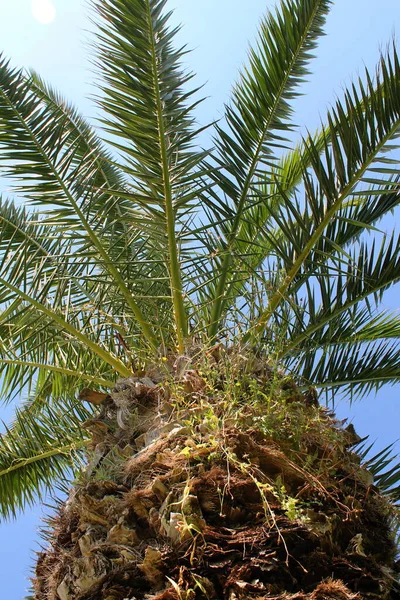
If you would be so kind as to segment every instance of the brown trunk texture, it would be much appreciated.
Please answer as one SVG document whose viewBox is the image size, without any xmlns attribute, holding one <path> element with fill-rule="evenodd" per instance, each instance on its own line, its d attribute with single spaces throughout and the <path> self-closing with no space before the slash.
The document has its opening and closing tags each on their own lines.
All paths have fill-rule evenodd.
<svg viewBox="0 0 400 600">
<path fill-rule="evenodd" d="M 229 376 L 216 361 L 211 376 L 179 364 L 179 356 L 172 374 L 165 379 L 154 368 L 145 375 L 121 381 L 103 403 L 98 416 L 85 424 L 93 436 L 87 467 L 57 515 L 52 518 L 48 548 L 39 555 L 34 582 L 35 600 L 208 600 L 271 599 L 304 600 L 400 598 L 395 544 L 390 524 L 394 508 L 374 485 L 372 475 L 360 465 L 359 457 L 352 449 L 358 437 L 351 428 L 344 430 L 331 413 L 319 406 L 312 391 L 303 394 L 292 380 L 258 364 Z"/>
</svg>

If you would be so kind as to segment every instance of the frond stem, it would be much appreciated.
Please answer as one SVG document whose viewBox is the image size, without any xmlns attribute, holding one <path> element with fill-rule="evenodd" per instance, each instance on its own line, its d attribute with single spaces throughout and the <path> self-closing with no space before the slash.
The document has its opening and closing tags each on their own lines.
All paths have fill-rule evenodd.
<svg viewBox="0 0 400 600">
<path fill-rule="evenodd" d="M 288 67 L 277 94 L 268 119 L 263 129 L 247 174 L 243 189 L 241 193 L 235 218 L 233 225 L 227 250 L 222 267 L 220 278 L 216 293 L 216 297 L 211 316 L 211 322 L 209 332 L 211 339 L 214 339 L 217 334 L 225 297 L 224 290 L 229 270 L 232 260 L 232 252 L 230 247 L 236 236 L 237 231 L 240 225 L 243 207 L 248 192 L 254 176 L 265 139 L 277 110 L 279 106 L 279 102 L 289 79 L 293 68 L 298 58 L 319 9 L 320 3 L 318 3 L 312 13 L 309 21 L 303 35 Z"/>
<path fill-rule="evenodd" d="M 371 154 L 368 159 L 362 167 L 356 171 L 351 180 L 345 187 L 331 207 L 327 210 L 323 219 L 312 235 L 302 251 L 299 255 L 286 276 L 284 280 L 272 297 L 266 309 L 252 330 L 257 334 L 261 334 L 265 329 L 275 310 L 285 298 L 286 293 L 295 277 L 315 245 L 319 240 L 327 226 L 336 213 L 341 207 L 344 201 L 353 191 L 355 187 L 373 162 L 378 153 L 383 149 L 386 144 L 398 130 L 400 123 L 400 119 L 398 119 Z M 249 339 L 252 331 L 248 331 L 245 337 L 245 341 Z"/>
<path fill-rule="evenodd" d="M 74 442 L 66 446 L 61 447 L 52 449 L 37 455 L 30 457 L 26 459 L 19 459 L 11 466 L 4 470 L 0 471 L 0 477 L 6 476 L 8 474 L 26 466 L 45 459 L 50 458 L 59 454 L 69 454 L 75 450 L 80 449 L 86 446 L 90 443 L 90 440 L 83 440 L 79 442 Z"/>
<path fill-rule="evenodd" d="M 38 369 L 48 370 L 63 374 L 69 376 L 75 377 L 107 388 L 111 388 L 116 384 L 114 382 L 107 380 L 94 376 L 87 375 L 83 373 L 62 367 L 58 367 L 54 365 L 49 365 L 35 362 L 25 361 L 17 359 L 0 359 L 0 365 L 5 364 L 30 367 Z"/>
<path fill-rule="evenodd" d="M 11 284 L 6 280 L 0 277 L 0 284 L 4 286 L 11 291 L 47 316 L 56 323 L 64 330 L 80 341 L 87 347 L 124 377 L 128 377 L 132 375 L 131 371 L 118 359 L 108 352 L 95 342 L 83 334 L 77 329 L 54 311 Z"/>
<path fill-rule="evenodd" d="M 174 313 L 179 352 L 183 353 L 185 349 L 185 339 L 188 333 L 188 327 L 183 298 L 183 293 L 175 230 L 175 215 L 173 205 L 171 184 L 168 163 L 168 156 L 166 144 L 166 136 L 159 81 L 158 78 L 158 62 L 155 41 L 155 37 L 150 0 L 147 0 L 148 18 L 150 33 L 151 55 L 156 104 L 160 151 L 162 167 L 167 230 L 169 253 L 171 288 L 174 309 Z"/>
<path fill-rule="evenodd" d="M 112 262 L 105 249 L 84 215 L 78 204 L 60 176 L 55 166 L 49 157 L 29 125 L 19 111 L 13 104 L 5 93 L 0 88 L 0 93 L 19 121 L 28 134 L 39 151 L 43 159 L 53 174 L 59 185 L 76 212 L 90 240 L 99 253 L 105 265 L 105 267 L 116 282 L 125 299 L 132 310 L 147 339 L 154 348 L 157 346 L 156 338 L 140 309 L 128 289 L 121 275 Z"/>
<path fill-rule="evenodd" d="M 293 350 L 314 333 L 325 326 L 333 319 L 337 317 L 342 313 L 366 298 L 372 293 L 387 286 L 389 282 L 385 281 L 381 286 L 375 286 L 373 290 L 369 290 L 352 301 L 346 303 L 337 311 L 321 318 L 314 326 L 308 328 L 301 334 L 292 340 L 292 342 L 276 356 L 278 360 L 290 354 Z M 395 283 L 400 280 L 400 276 L 395 279 L 391 280 L 391 283 Z M 357 341 L 356 339 L 351 341 Z"/>
</svg>

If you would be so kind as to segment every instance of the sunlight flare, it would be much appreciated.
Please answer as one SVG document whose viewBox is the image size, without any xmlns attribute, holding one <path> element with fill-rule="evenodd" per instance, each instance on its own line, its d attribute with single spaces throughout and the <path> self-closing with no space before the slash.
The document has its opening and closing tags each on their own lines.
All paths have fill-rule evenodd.
<svg viewBox="0 0 400 600">
<path fill-rule="evenodd" d="M 51 0 L 32 0 L 32 13 L 34 17 L 39 23 L 44 24 L 50 24 L 55 20 L 56 16 L 56 8 Z"/>
</svg>

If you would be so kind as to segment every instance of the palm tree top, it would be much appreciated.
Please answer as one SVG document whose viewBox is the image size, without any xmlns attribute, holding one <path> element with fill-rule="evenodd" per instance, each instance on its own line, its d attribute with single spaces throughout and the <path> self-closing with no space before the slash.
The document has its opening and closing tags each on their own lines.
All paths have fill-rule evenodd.
<svg viewBox="0 0 400 600">
<path fill-rule="evenodd" d="M 191 354 L 193 348 L 238 344 L 293 373 L 300 382 L 336 393 L 360 394 L 400 380 L 399 317 L 380 308 L 385 291 L 400 280 L 399 239 L 395 231 L 372 237 L 382 219 L 399 205 L 399 172 L 396 154 L 400 123 L 400 67 L 394 43 L 380 58 L 375 72 L 365 71 L 333 104 L 319 129 L 293 141 L 296 130 L 293 108 L 306 78 L 331 5 L 330 0 L 284 0 L 262 19 L 257 39 L 235 85 L 221 121 L 210 127 L 210 150 L 199 147 L 198 138 L 203 130 L 195 120 L 200 91 L 192 88 L 192 75 L 184 70 L 186 49 L 176 49 L 166 0 L 95 0 L 96 68 L 101 78 L 97 100 L 102 115 L 99 129 L 95 131 L 76 110 L 36 74 L 14 69 L 4 56 L 0 62 L 0 166 L 25 205 L 3 199 L 0 206 L 0 366 L 3 398 L 7 401 L 28 391 L 30 401 L 20 412 L 12 429 L 0 440 L 0 477 L 1 509 L 5 515 L 32 499 L 39 485 L 48 483 L 71 460 L 66 449 L 84 443 L 85 431 L 70 437 L 74 422 L 78 430 L 83 408 L 75 409 L 77 390 L 86 387 L 103 390 L 168 353 Z M 70 423 L 57 430 L 56 453 L 45 457 L 50 423 L 64 416 L 68 404 Z M 33 479 L 26 485 L 27 468 Z"/>
</svg>

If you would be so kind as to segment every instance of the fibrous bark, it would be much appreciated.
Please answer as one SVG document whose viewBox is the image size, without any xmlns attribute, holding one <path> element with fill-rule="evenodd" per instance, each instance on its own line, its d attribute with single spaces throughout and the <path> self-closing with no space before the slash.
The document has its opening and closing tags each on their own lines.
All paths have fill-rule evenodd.
<svg viewBox="0 0 400 600">
<path fill-rule="evenodd" d="M 357 439 L 353 431 L 344 430 L 329 412 L 317 405 L 313 392 L 302 393 L 294 382 L 266 366 L 236 367 L 231 378 L 216 360 L 207 374 L 201 373 L 178 359 L 167 377 L 155 371 L 119 382 L 95 419 L 85 424 L 93 434 L 88 466 L 53 521 L 49 547 L 39 556 L 34 583 L 36 600 L 196 600 L 274 599 L 303 600 L 400 598 L 395 546 L 390 525 L 393 508 L 374 486 L 371 474 L 360 466 L 360 460 L 352 448 Z"/>
</svg>

